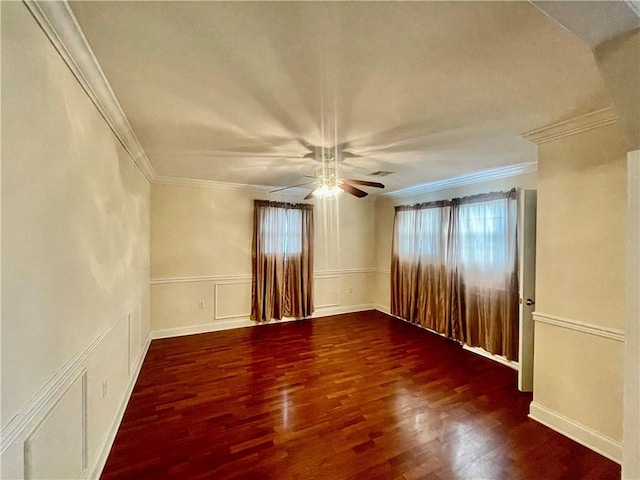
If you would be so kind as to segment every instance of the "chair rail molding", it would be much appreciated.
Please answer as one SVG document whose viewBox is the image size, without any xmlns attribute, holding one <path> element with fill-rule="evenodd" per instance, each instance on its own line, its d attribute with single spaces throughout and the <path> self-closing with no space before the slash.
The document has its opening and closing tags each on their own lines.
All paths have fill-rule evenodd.
<svg viewBox="0 0 640 480">
<path fill-rule="evenodd" d="M 535 322 L 547 324 L 584 333 L 609 339 L 614 341 L 621 342 L 625 342 L 625 334 L 623 331 L 603 326 L 566 318 L 540 312 L 533 312 L 533 317 Z"/>
<path fill-rule="evenodd" d="M 173 277 L 154 278 L 150 280 L 150 285 L 163 284 L 188 283 L 191 282 L 222 282 L 245 281 L 251 281 L 252 277 L 250 273 L 243 273 L 239 274 L 225 274 L 217 275 L 195 276 Z M 344 269 L 324 270 L 314 270 L 314 279 L 322 278 L 330 276 L 350 274 L 375 273 L 377 269 L 367 268 L 348 268 Z"/>
<path fill-rule="evenodd" d="M 390 275 L 390 270 L 379 269 L 377 268 L 373 270 L 375 271 L 374 272 L 378 274 L 386 275 Z"/>
</svg>

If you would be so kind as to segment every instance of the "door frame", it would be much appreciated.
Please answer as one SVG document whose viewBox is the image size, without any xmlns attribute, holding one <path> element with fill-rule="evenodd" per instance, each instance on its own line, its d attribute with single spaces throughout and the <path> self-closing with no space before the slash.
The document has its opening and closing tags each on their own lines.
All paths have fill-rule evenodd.
<svg viewBox="0 0 640 480">
<path fill-rule="evenodd" d="M 534 325 L 533 314 L 535 307 L 535 278 L 536 244 L 537 191 L 528 189 L 518 189 L 518 257 L 519 279 L 519 346 L 518 390 L 526 392 L 533 392 L 534 339 Z M 526 304 L 532 301 L 530 305 Z"/>
</svg>

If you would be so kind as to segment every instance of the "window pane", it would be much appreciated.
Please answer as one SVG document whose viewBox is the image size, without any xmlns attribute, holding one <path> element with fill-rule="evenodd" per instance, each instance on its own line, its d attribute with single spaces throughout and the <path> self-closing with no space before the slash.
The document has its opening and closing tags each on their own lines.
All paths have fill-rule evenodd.
<svg viewBox="0 0 640 480">
<path fill-rule="evenodd" d="M 515 258 L 515 228 L 515 211 L 510 211 L 515 208 L 516 202 L 505 199 L 459 206 L 459 225 L 457 238 L 460 252 L 459 263 L 467 281 L 472 284 L 482 273 L 482 281 L 491 283 L 491 279 L 495 279 L 495 284 L 504 285 L 503 279 L 512 269 Z"/>
<path fill-rule="evenodd" d="M 396 223 L 395 238 L 396 252 L 401 261 L 418 261 L 422 263 L 435 264 L 443 263 L 446 255 L 446 239 L 449 223 L 449 207 L 442 208 L 432 208 L 417 210 L 398 211 L 396 217 Z"/>
<path fill-rule="evenodd" d="M 285 238 L 285 246 L 284 250 L 286 254 L 300 254 L 302 251 L 302 211 L 298 209 L 288 209 L 286 217 L 286 223 L 285 227 L 286 231 Z"/>
<path fill-rule="evenodd" d="M 298 209 L 291 209 L 276 207 L 267 207 L 264 214 L 261 219 L 260 230 L 261 239 L 264 246 L 264 253 L 284 255 L 299 254 L 302 252 L 302 211 Z"/>
</svg>

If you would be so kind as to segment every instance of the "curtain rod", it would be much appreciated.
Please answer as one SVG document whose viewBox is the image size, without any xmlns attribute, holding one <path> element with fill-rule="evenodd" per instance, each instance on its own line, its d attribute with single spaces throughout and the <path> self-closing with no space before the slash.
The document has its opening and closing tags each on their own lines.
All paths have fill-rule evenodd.
<svg viewBox="0 0 640 480">
<path fill-rule="evenodd" d="M 254 205 L 259 206 L 267 206 L 280 208 L 284 208 L 303 209 L 309 210 L 313 209 L 314 205 L 305 203 L 295 203 L 283 202 L 264 200 L 258 200 L 254 200 Z"/>
<path fill-rule="evenodd" d="M 395 211 L 403 211 L 424 209 L 433 208 L 441 208 L 451 206 L 481 202 L 507 198 L 516 198 L 517 193 L 516 188 L 512 188 L 511 190 L 479 194 L 463 197 L 454 198 L 449 200 L 442 200 L 432 201 L 408 205 L 395 206 Z"/>
</svg>

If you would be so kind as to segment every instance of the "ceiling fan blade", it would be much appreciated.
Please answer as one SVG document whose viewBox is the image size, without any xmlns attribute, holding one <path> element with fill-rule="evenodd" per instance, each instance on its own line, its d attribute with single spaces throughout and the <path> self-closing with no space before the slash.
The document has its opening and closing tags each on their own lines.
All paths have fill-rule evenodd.
<svg viewBox="0 0 640 480">
<path fill-rule="evenodd" d="M 312 198 L 313 198 L 313 192 L 315 192 L 315 189 L 311 191 L 304 197 L 304 200 L 308 200 Z"/>
<path fill-rule="evenodd" d="M 364 191 L 345 183 L 342 183 L 342 184 L 338 186 L 344 191 L 353 195 L 359 198 L 362 198 L 368 195 L 368 193 Z"/>
<path fill-rule="evenodd" d="M 294 185 L 289 186 L 285 187 L 270 191 L 267 193 L 275 193 L 284 190 L 297 187 L 308 185 L 316 182 L 305 182 L 305 183 Z"/>
<path fill-rule="evenodd" d="M 350 179 L 343 178 L 342 181 L 347 184 L 352 185 L 360 185 L 378 188 L 385 188 L 385 186 L 381 183 L 362 180 Z"/>
</svg>

